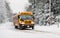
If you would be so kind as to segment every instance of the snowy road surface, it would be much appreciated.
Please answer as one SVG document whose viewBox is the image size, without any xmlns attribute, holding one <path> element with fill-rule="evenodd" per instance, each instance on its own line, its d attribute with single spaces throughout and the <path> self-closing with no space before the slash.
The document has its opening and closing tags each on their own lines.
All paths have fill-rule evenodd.
<svg viewBox="0 0 60 38">
<path fill-rule="evenodd" d="M 57 34 L 44 32 L 40 31 L 41 32 L 37 31 L 33 31 L 35 30 L 37 26 L 36 26 L 34 30 L 21 30 L 15 29 L 11 22 L 5 22 L 7 23 L 0 24 L 0 38 L 60 38 L 60 35 Z"/>
</svg>

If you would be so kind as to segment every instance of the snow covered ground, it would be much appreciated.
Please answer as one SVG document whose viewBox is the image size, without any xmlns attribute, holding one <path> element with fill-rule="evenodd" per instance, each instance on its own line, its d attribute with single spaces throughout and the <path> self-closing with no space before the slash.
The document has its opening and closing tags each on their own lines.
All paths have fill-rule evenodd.
<svg viewBox="0 0 60 38">
<path fill-rule="evenodd" d="M 36 25 L 34 30 L 21 30 L 15 29 L 12 23 L 10 22 L 5 22 L 7 23 L 0 24 L 0 38 L 60 38 L 60 28 L 56 28 L 58 27 L 56 25 L 50 26 L 40 26 Z"/>
<path fill-rule="evenodd" d="M 35 26 L 35 30 L 37 30 L 47 32 L 58 34 L 60 35 L 60 25 L 56 24 L 48 26 L 37 26 L 39 25 Z"/>
</svg>

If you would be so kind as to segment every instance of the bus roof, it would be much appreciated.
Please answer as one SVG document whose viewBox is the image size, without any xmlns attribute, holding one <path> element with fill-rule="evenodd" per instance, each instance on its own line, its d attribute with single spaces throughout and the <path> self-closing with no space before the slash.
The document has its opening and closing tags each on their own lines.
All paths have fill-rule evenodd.
<svg viewBox="0 0 60 38">
<path fill-rule="evenodd" d="M 30 12 L 19 12 L 18 16 L 19 15 L 32 15 L 34 13 Z"/>
</svg>

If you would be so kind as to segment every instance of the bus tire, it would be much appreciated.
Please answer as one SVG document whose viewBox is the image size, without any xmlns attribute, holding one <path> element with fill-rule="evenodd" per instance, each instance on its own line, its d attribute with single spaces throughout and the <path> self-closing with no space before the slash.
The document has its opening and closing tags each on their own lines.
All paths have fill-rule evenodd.
<svg viewBox="0 0 60 38">
<path fill-rule="evenodd" d="M 16 29 L 18 29 L 18 26 L 15 26 Z"/>
<path fill-rule="evenodd" d="M 34 29 L 34 26 L 32 26 L 32 29 Z"/>
</svg>

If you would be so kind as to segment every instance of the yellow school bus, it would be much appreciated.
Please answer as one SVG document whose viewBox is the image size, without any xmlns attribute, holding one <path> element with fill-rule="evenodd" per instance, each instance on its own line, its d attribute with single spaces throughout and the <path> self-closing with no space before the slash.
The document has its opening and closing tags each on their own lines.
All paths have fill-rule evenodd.
<svg viewBox="0 0 60 38">
<path fill-rule="evenodd" d="M 15 27 L 16 28 L 21 29 L 21 30 L 26 28 L 30 28 L 34 29 L 34 17 L 32 12 L 20 12 L 14 16 L 13 17 L 13 23 Z"/>
</svg>

